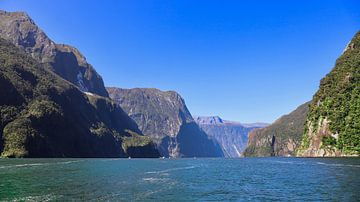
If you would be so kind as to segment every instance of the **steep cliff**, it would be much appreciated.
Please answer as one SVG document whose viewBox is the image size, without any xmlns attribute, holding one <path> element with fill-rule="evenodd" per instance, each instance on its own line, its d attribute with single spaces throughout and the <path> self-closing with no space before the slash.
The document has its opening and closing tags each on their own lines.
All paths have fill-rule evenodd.
<svg viewBox="0 0 360 202">
<path fill-rule="evenodd" d="M 249 133 L 248 141 L 248 145 L 243 154 L 245 156 L 295 156 L 296 152 L 296 149 L 300 146 L 304 129 L 304 125 L 306 117 L 308 110 L 309 101 L 299 107 L 295 110 L 289 114 L 283 116 L 277 120 L 272 124 L 264 128 L 260 129 L 256 129 Z"/>
<path fill-rule="evenodd" d="M 77 86 L 82 92 L 89 92 L 107 97 L 108 95 L 103 83 L 103 81 L 101 77 L 90 64 L 88 64 L 85 57 L 75 48 L 69 45 L 57 44 L 50 39 L 34 22 L 26 13 L 20 12 L 8 12 L 0 10 L 0 37 L 5 39 L 16 45 L 18 47 L 24 50 L 34 58 L 42 63 L 47 63 L 52 70 L 63 78 Z"/>
<path fill-rule="evenodd" d="M 138 125 L 140 130 L 146 135 L 152 138 L 157 145 L 160 152 L 163 156 L 178 157 L 218 157 L 223 156 L 222 152 L 218 144 L 214 141 L 208 138 L 206 133 L 202 131 L 193 119 L 184 102 L 180 95 L 173 91 L 161 91 L 157 89 L 145 88 L 126 89 L 114 88 L 107 88 L 110 96 L 113 100 L 121 106 Z"/>
<path fill-rule="evenodd" d="M 243 124 L 235 122 L 229 121 L 224 120 L 217 116 L 208 116 L 206 117 L 202 116 L 193 117 L 198 124 L 208 135 L 219 143 L 225 156 L 231 158 L 240 157 L 247 145 L 248 137 L 248 133 L 254 129 L 259 128 L 266 126 L 266 124 L 259 123 L 257 124 Z"/>
<path fill-rule="evenodd" d="M 48 69 L 47 63 L 40 63 L 23 50 L 16 47 L 6 40 L 0 38 L 0 147 L 1 155 L 7 157 L 125 157 L 129 156 L 138 157 L 158 157 L 159 155 L 149 138 L 142 136 L 135 122 L 128 117 L 126 113 L 109 99 L 89 93 L 84 94 L 73 84 L 63 79 Z"/>
<path fill-rule="evenodd" d="M 341 56 L 337 60 L 335 66 L 328 75 L 321 80 L 319 89 L 314 96 L 312 104 L 310 106 L 306 121 L 305 132 L 302 141 L 302 145 L 298 152 L 298 156 L 307 156 L 311 157 L 326 156 L 344 156 L 353 155 L 358 156 L 360 153 L 360 32 L 358 32 L 348 45 Z"/>
</svg>

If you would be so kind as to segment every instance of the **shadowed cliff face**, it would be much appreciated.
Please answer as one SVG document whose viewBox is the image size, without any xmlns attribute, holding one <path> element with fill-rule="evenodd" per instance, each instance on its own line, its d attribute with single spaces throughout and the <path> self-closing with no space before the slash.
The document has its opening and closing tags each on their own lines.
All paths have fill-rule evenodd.
<svg viewBox="0 0 360 202">
<path fill-rule="evenodd" d="M 232 157 L 230 158 L 240 157 L 242 153 L 245 149 L 247 145 L 248 137 L 248 133 L 254 129 L 259 128 L 267 124 L 246 124 L 244 125 L 240 123 L 223 120 L 217 116 L 210 116 L 208 117 L 201 116 L 197 117 L 193 117 L 198 124 L 210 137 L 218 142 L 223 152 L 226 157 Z"/>
<path fill-rule="evenodd" d="M 289 114 L 283 116 L 276 121 L 272 124 L 264 128 L 260 129 L 256 129 L 249 133 L 248 144 L 243 154 L 245 156 L 295 156 L 296 150 L 300 145 L 303 134 L 305 121 L 308 110 L 308 106 L 310 102 L 308 102 L 300 106 L 295 110 Z"/>
<path fill-rule="evenodd" d="M 206 134 L 198 126 L 194 121 L 183 100 L 176 92 L 170 91 L 163 92 L 157 89 L 141 89 L 139 88 L 133 89 L 107 88 L 110 96 L 113 100 L 121 106 L 138 125 L 141 131 L 146 135 L 152 138 L 154 142 L 156 142 L 160 152 L 163 156 L 178 157 L 218 157 L 223 155 L 219 146 L 216 142 L 208 138 Z"/>
<path fill-rule="evenodd" d="M 337 60 L 335 66 L 328 75 L 321 80 L 319 89 L 314 96 L 312 104 L 310 106 L 305 125 L 305 133 L 302 140 L 302 145 L 298 152 L 299 156 L 317 157 L 328 156 L 360 156 L 360 31 L 353 38 L 346 48 L 341 56 Z"/>
<path fill-rule="evenodd" d="M 45 63 L 40 63 L 23 51 L 7 41 L 0 38 L 0 119 L 1 156 L 10 157 L 125 157 L 130 156 L 141 157 L 159 157 L 157 151 L 148 138 L 142 136 L 135 122 L 128 117 L 126 113 L 109 99 L 88 93 L 84 94 L 77 87 L 50 71 L 48 67 L 44 67 Z"/>
<path fill-rule="evenodd" d="M 35 59 L 43 63 L 49 64 L 52 70 L 63 78 L 77 86 L 82 92 L 89 92 L 107 97 L 108 95 L 103 83 L 103 81 L 101 77 L 90 64 L 86 63 L 86 58 L 75 48 L 68 45 L 57 44 L 47 37 L 45 33 L 41 30 L 27 14 L 22 12 L 10 12 L 0 11 L 0 37 L 9 41 L 27 52 Z"/>
</svg>

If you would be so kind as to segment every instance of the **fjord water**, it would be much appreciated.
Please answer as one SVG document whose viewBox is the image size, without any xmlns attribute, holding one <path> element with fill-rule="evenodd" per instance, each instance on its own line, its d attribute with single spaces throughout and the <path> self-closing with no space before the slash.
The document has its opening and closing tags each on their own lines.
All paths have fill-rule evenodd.
<svg viewBox="0 0 360 202">
<path fill-rule="evenodd" d="M 107 200 L 111 201 L 132 200 L 190 201 L 197 200 L 212 200 L 216 201 L 223 200 L 281 200 L 286 201 L 290 200 L 311 201 L 329 200 L 342 201 L 360 201 L 360 158 L 315 158 L 311 159 L 299 158 L 241 158 L 239 159 L 0 159 L 0 201 L 40 201 L 57 200 L 61 201 L 76 200 Z"/>
</svg>

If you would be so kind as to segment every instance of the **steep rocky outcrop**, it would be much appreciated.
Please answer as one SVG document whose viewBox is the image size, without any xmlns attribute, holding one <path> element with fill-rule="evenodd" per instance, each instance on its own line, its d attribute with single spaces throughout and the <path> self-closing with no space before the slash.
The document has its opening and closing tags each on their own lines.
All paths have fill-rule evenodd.
<svg viewBox="0 0 360 202">
<path fill-rule="evenodd" d="M 0 151 L 2 156 L 9 157 L 125 157 L 129 156 L 138 157 L 159 157 L 158 153 L 150 139 L 142 135 L 135 122 L 128 117 L 126 113 L 109 99 L 89 93 L 84 94 L 73 84 L 63 79 L 48 69 L 47 63 L 40 63 L 23 50 L 15 46 L 6 40 L 0 38 Z"/>
<path fill-rule="evenodd" d="M 298 156 L 314 157 L 331 156 L 359 156 L 360 152 L 360 32 L 358 32 L 348 45 L 341 56 L 337 60 L 335 66 L 328 75 L 321 80 L 319 89 L 314 96 L 312 104 L 310 106 L 306 121 L 305 130 L 301 147 L 298 151 Z"/>
<path fill-rule="evenodd" d="M 249 124 L 243 124 L 236 122 L 229 121 L 223 120 L 217 116 L 195 116 L 194 119 L 203 130 L 213 139 L 217 141 L 220 145 L 225 156 L 231 158 L 240 157 L 247 145 L 248 137 L 248 133 L 254 129 L 263 127 L 267 125 L 263 123 Z"/>
<path fill-rule="evenodd" d="M 26 13 L 20 12 L 8 12 L 0 10 L 0 37 L 5 39 L 16 45 L 18 47 L 24 50 L 34 58 L 42 63 L 50 64 L 48 65 L 52 70 L 63 78 L 77 86 L 82 92 L 89 92 L 107 97 L 108 95 L 103 83 L 103 81 L 101 77 L 90 64 L 88 64 L 85 57 L 75 48 L 69 45 L 57 44 L 50 39 L 34 22 Z"/>
<path fill-rule="evenodd" d="M 256 129 L 249 133 L 248 141 L 248 145 L 243 154 L 245 156 L 295 156 L 296 152 L 296 149 L 300 146 L 303 134 L 306 117 L 308 110 L 309 101 L 299 107 L 295 110 L 289 114 L 283 116 L 277 120 L 272 124 L 264 128 L 260 129 Z"/>
<path fill-rule="evenodd" d="M 143 134 L 149 136 L 156 143 L 159 150 L 163 156 L 178 157 L 221 157 L 223 154 L 218 144 L 214 141 L 208 138 L 206 133 L 202 131 L 193 119 L 184 102 L 180 95 L 173 91 L 161 91 L 157 89 L 147 88 L 124 89 L 116 88 L 107 88 L 110 96 L 115 102 L 119 104 L 138 125 Z"/>
</svg>

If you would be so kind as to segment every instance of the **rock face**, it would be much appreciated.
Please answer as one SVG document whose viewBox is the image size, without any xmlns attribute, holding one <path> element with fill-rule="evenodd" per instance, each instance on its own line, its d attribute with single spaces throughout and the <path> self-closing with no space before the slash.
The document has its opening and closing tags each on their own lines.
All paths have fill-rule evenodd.
<svg viewBox="0 0 360 202">
<path fill-rule="evenodd" d="M 86 58 L 75 48 L 69 45 L 57 44 L 47 37 L 47 36 L 34 22 L 26 13 L 20 12 L 8 12 L 0 10 L 0 37 L 5 39 L 11 42 L 31 55 L 33 58 L 42 63 L 47 63 L 52 70 L 63 78 L 77 86 L 82 92 L 89 92 L 107 97 L 108 95 L 103 83 L 103 81 L 101 77 L 90 64 L 86 63 Z"/>
<path fill-rule="evenodd" d="M 296 152 L 296 149 L 300 146 L 304 129 L 304 125 L 306 117 L 308 110 L 309 101 L 299 107 L 288 115 L 283 116 L 276 121 L 272 124 L 264 128 L 260 129 L 256 129 L 250 132 L 248 139 L 248 145 L 244 152 L 244 156 L 295 156 Z"/>
<path fill-rule="evenodd" d="M 65 80 L 53 71 L 51 62 L 44 62 L 42 53 L 47 51 L 48 46 L 35 47 L 33 42 L 28 47 L 22 37 L 31 41 L 32 37 L 26 37 L 21 35 L 16 47 L 13 43 L 11 33 L 19 33 L 15 30 L 21 27 L 29 21 L 28 17 L 23 18 L 24 14 L 14 13 L 10 14 L 1 12 L 1 35 L 7 35 L 7 40 L 0 38 L 0 140 L 0 151 L 2 156 L 7 157 L 128 157 L 160 157 L 151 139 L 142 135 L 135 122 L 119 107 L 108 98 L 89 93 L 81 93 L 79 84 L 75 85 Z M 19 16 L 20 21 L 3 29 L 4 23 L 8 22 L 4 15 Z M 47 37 L 41 39 L 46 41 Z M 28 34 L 33 32 L 24 32 Z M 41 37 L 43 33 L 39 32 Z"/>
<path fill-rule="evenodd" d="M 152 140 L 156 143 L 161 155 L 168 157 L 219 157 L 223 156 L 221 149 L 216 142 L 208 138 L 206 133 L 202 131 L 193 119 L 183 100 L 180 95 L 173 91 L 166 91 L 166 92 L 156 89 L 146 88 L 125 89 L 115 88 L 107 88 L 110 96 L 115 102 L 119 104 L 138 125 L 140 130 L 146 135 L 152 138 Z"/>
<path fill-rule="evenodd" d="M 267 125 L 263 123 L 253 124 L 243 124 L 236 122 L 229 121 L 223 120 L 217 116 L 195 116 L 194 119 L 203 130 L 213 139 L 217 141 L 220 145 L 225 156 L 225 157 L 232 158 L 241 157 L 241 155 L 245 149 L 247 145 L 248 137 L 248 133 L 254 129 L 263 127 Z"/>
<path fill-rule="evenodd" d="M 88 93 L 84 94 L 73 85 L 52 72 L 23 51 L 7 41 L 0 38 L 0 120 L 0 135 L 2 156 L 9 157 L 125 157 L 129 156 L 138 157 L 158 157 L 159 155 L 149 138 L 142 136 L 135 122 L 128 117 L 126 113 L 109 99 Z"/>
<path fill-rule="evenodd" d="M 314 96 L 312 104 L 310 106 L 306 121 L 305 129 L 305 133 L 302 140 L 302 145 L 298 152 L 299 156 L 313 157 L 332 156 L 359 156 L 360 152 L 360 32 L 358 32 L 348 45 L 341 56 L 337 60 L 335 66 L 329 74 L 321 80 L 319 89 Z"/>
</svg>

